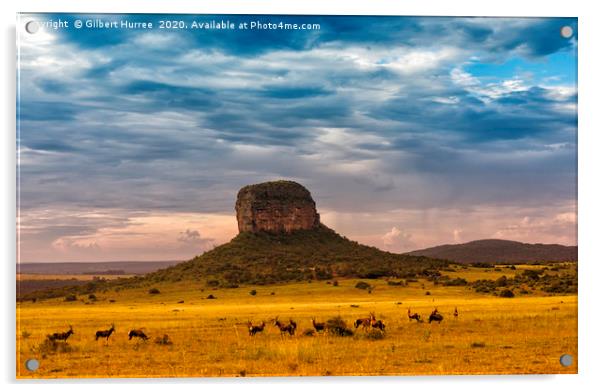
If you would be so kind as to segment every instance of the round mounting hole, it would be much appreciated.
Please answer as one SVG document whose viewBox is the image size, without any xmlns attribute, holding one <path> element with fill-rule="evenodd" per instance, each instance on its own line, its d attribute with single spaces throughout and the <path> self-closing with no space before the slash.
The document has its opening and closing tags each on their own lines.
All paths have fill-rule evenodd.
<svg viewBox="0 0 602 392">
<path fill-rule="evenodd" d="M 572 27 L 568 26 L 563 26 L 560 31 L 561 36 L 564 38 L 571 38 L 573 35 L 573 31 Z"/>
<path fill-rule="evenodd" d="M 25 363 L 25 365 L 26 369 L 33 372 L 34 371 L 36 371 L 39 367 L 39 361 L 36 359 L 28 359 Z"/>
<path fill-rule="evenodd" d="M 568 367 L 572 365 L 573 363 L 573 356 L 569 354 L 563 354 L 560 358 L 560 364 L 565 367 Z"/>
<path fill-rule="evenodd" d="M 35 34 L 39 29 L 40 28 L 39 24 L 35 21 L 30 21 L 26 23 L 25 28 L 26 31 L 31 34 Z"/>
</svg>

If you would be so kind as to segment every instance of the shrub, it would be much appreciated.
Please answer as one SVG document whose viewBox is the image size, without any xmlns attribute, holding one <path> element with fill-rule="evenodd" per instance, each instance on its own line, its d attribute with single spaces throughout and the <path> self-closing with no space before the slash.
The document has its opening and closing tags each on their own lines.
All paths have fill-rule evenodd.
<svg viewBox="0 0 602 392">
<path fill-rule="evenodd" d="M 312 329 L 308 329 L 310 328 L 306 329 L 302 332 L 302 336 L 308 336 L 310 337 L 315 335 L 315 331 Z"/>
<path fill-rule="evenodd" d="M 353 331 L 347 327 L 346 322 L 339 316 L 335 317 L 335 318 L 327 320 L 326 325 L 326 329 L 332 334 L 339 336 L 353 336 Z"/>
<path fill-rule="evenodd" d="M 373 330 L 367 333 L 366 333 L 364 337 L 369 340 L 380 340 L 384 339 L 385 335 L 384 333 L 379 330 Z"/>
<path fill-rule="evenodd" d="M 163 337 L 156 337 L 155 339 L 155 343 L 159 345 L 172 345 L 173 343 L 167 334 L 164 334 Z"/>
<path fill-rule="evenodd" d="M 338 285 L 339 287 L 339 282 L 336 280 L 333 281 L 333 286 L 337 287 Z"/>
<path fill-rule="evenodd" d="M 443 282 L 444 286 L 465 286 L 469 283 L 463 278 L 458 277 L 453 279 L 447 280 Z"/>
<path fill-rule="evenodd" d="M 391 286 L 405 286 L 405 282 L 403 280 L 401 281 L 388 281 L 387 284 Z"/>
<path fill-rule="evenodd" d="M 77 296 L 73 294 L 71 294 L 67 295 L 64 299 L 64 301 L 68 302 L 77 301 Z"/>
<path fill-rule="evenodd" d="M 258 292 L 254 289 L 249 292 L 249 293 L 251 296 L 255 296 L 257 293 Z"/>
<path fill-rule="evenodd" d="M 217 299 L 214 295 L 210 294 L 207 296 L 207 299 Z"/>
<path fill-rule="evenodd" d="M 67 342 L 54 340 L 54 341 L 48 340 L 50 339 L 46 339 L 37 347 L 37 351 L 41 353 L 43 356 L 48 354 L 63 353 L 67 353 L 73 351 Z"/>
<path fill-rule="evenodd" d="M 496 287 L 506 287 L 508 284 L 508 280 L 506 276 L 504 275 L 497 279 L 495 282 Z"/>
<path fill-rule="evenodd" d="M 371 285 L 363 281 L 359 281 L 355 286 L 355 288 L 361 289 L 364 290 L 371 290 Z"/>
<path fill-rule="evenodd" d="M 543 271 L 539 270 L 524 270 L 522 274 L 523 277 L 530 280 L 539 280 L 539 275 L 543 273 Z"/>
<path fill-rule="evenodd" d="M 430 291 L 426 291 L 425 294 L 425 295 L 430 296 L 431 295 Z"/>
<path fill-rule="evenodd" d="M 23 330 L 21 334 L 22 338 L 24 339 L 28 339 L 31 335 L 31 333 L 25 330 Z"/>
<path fill-rule="evenodd" d="M 512 298 L 515 296 L 513 292 L 514 291 L 512 291 L 508 289 L 505 289 L 500 292 L 499 296 L 505 298 Z"/>
<path fill-rule="evenodd" d="M 484 280 L 478 280 L 472 283 L 472 285 L 475 289 L 476 292 L 481 293 L 489 293 L 494 291 L 496 287 L 496 285 L 495 281 L 486 279 Z"/>
<path fill-rule="evenodd" d="M 148 293 L 153 295 L 158 294 L 160 294 L 160 290 L 156 288 L 152 288 L 148 290 Z"/>
<path fill-rule="evenodd" d="M 92 301 L 96 301 L 97 300 L 97 296 L 96 298 L 95 294 L 89 294 L 88 297 L 88 299 Z"/>
<path fill-rule="evenodd" d="M 491 268 L 494 266 L 488 263 L 480 262 L 475 262 L 470 264 L 472 267 L 479 268 Z"/>
<path fill-rule="evenodd" d="M 473 342 L 471 345 L 472 348 L 481 348 L 485 347 L 485 343 L 483 342 Z"/>
</svg>

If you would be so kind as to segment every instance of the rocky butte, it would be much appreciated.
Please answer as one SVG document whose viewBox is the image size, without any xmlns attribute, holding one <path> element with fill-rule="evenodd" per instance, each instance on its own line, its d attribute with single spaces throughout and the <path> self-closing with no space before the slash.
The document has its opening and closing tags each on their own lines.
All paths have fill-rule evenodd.
<svg viewBox="0 0 602 392">
<path fill-rule="evenodd" d="M 315 203 L 309 191 L 297 182 L 281 180 L 245 186 L 238 193 L 237 200 L 235 206 L 239 232 L 251 232 L 290 233 L 294 231 L 314 229 L 320 227 L 320 219 L 316 209 Z"/>
</svg>

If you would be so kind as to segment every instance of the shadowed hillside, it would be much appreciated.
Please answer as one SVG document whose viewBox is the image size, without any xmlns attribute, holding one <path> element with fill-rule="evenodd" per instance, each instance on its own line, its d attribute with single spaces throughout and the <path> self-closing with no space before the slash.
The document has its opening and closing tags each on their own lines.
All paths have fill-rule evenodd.
<svg viewBox="0 0 602 392">
<path fill-rule="evenodd" d="M 479 240 L 457 245 L 443 245 L 425 249 L 409 252 L 408 255 L 423 256 L 444 259 L 460 263 L 473 263 L 477 262 L 492 263 L 522 263 L 545 262 L 554 262 L 577 261 L 578 251 L 577 246 L 566 246 L 555 244 L 530 244 L 513 241 L 493 239 L 488 239 L 484 240 Z"/>
<path fill-rule="evenodd" d="M 209 281 L 213 284 L 227 287 L 243 283 L 261 284 L 312 279 L 330 279 L 337 276 L 346 277 L 375 278 L 385 276 L 401 277 L 418 276 L 428 269 L 445 267 L 447 262 L 428 258 L 390 253 L 349 240 L 323 225 L 315 229 L 295 231 L 291 233 L 256 233 L 242 232 L 231 241 L 191 260 L 147 275 L 139 280 L 152 281 L 176 281 L 189 279 Z"/>
</svg>

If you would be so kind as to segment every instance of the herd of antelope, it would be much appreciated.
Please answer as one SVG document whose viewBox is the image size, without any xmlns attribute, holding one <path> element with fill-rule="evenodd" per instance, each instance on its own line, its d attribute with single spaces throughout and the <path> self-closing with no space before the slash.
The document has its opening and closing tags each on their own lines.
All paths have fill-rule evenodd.
<svg viewBox="0 0 602 392">
<path fill-rule="evenodd" d="M 67 339 L 74 334 L 73 327 L 69 324 L 69 330 L 66 332 L 55 333 L 47 335 L 47 339 L 52 342 L 62 341 L 66 343 Z M 114 324 L 111 324 L 111 327 L 107 330 L 100 330 L 96 331 L 95 336 L 96 341 L 100 338 L 105 338 L 107 343 L 115 330 Z M 133 329 L 128 332 L 128 340 L 130 340 L 134 337 L 145 341 L 149 339 L 142 329 Z"/>
<path fill-rule="evenodd" d="M 353 324 L 356 330 L 361 326 L 364 332 L 375 329 L 385 332 L 385 325 L 383 321 L 376 318 L 374 312 L 370 312 L 369 317 L 365 318 L 356 319 Z M 277 316 L 274 320 L 274 324 L 280 331 L 282 336 L 288 335 L 293 336 L 297 328 L 297 323 L 290 318 L 288 324 L 281 322 Z M 266 326 L 265 321 L 258 325 L 254 325 L 250 320 L 247 324 L 249 336 L 254 336 L 258 333 L 263 332 Z M 435 308 L 428 317 L 428 322 L 431 323 L 434 321 L 441 323 L 445 317 Z M 319 333 L 327 331 L 326 323 L 320 322 L 316 322 L 316 318 L 312 318 L 312 325 L 315 332 Z M 416 320 L 419 324 L 424 322 L 420 314 L 411 312 L 409 307 L 407 312 L 409 321 Z M 458 319 L 459 313 L 456 306 L 453 313 L 454 319 Z"/>
<path fill-rule="evenodd" d="M 385 325 L 383 321 L 376 318 L 374 312 L 370 312 L 369 317 L 365 318 L 356 319 L 353 324 L 356 330 L 360 327 L 366 332 L 372 329 L 377 329 L 384 333 L 385 331 Z M 294 336 L 297 329 L 297 323 L 290 318 L 288 323 L 284 323 L 275 317 L 273 325 L 278 328 L 282 336 Z M 60 332 L 47 335 L 47 339 L 52 342 L 62 341 L 66 343 L 67 339 L 74 334 L 73 327 L 69 324 L 69 330 L 65 332 Z M 254 325 L 250 320 L 247 324 L 249 336 L 254 336 L 258 333 L 263 332 L 266 326 L 265 321 L 258 325 Z M 108 344 L 108 340 L 115 331 L 115 325 L 113 323 L 110 328 L 106 330 L 98 330 L 95 334 L 95 339 L 104 338 Z M 128 340 L 135 338 L 145 341 L 149 338 L 142 329 L 131 329 L 128 333 Z M 435 321 L 441 323 L 445 317 L 435 308 L 428 317 L 428 323 Z M 312 325 L 314 330 L 318 333 L 325 332 L 327 329 L 326 323 L 320 322 L 316 322 L 315 318 L 312 318 Z M 414 320 L 419 323 L 424 322 L 420 314 L 416 313 L 412 313 L 409 307 L 407 313 L 410 322 Z M 454 319 L 458 319 L 459 314 L 456 306 L 453 313 Z"/>
</svg>

